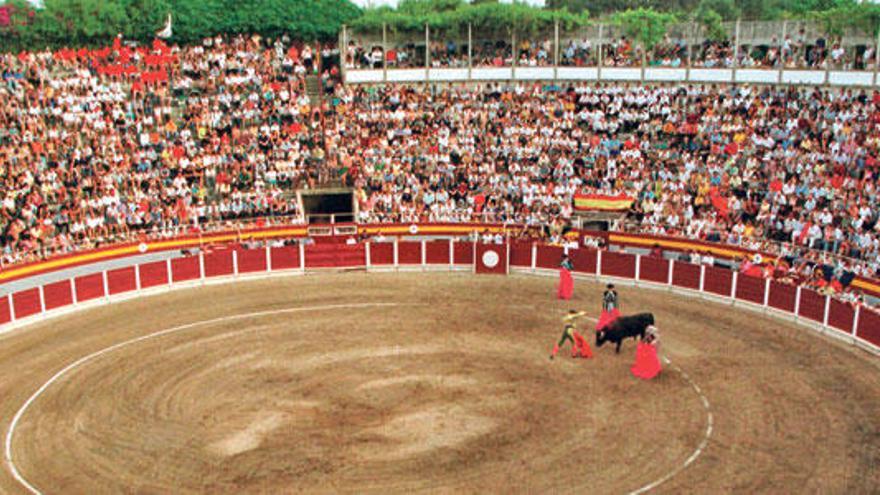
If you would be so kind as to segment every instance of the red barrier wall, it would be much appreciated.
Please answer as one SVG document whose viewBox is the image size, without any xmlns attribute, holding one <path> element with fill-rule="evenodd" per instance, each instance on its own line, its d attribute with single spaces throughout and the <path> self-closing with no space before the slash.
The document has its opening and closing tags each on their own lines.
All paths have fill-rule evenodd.
<svg viewBox="0 0 880 495">
<path fill-rule="evenodd" d="M 365 266 L 365 244 L 319 243 L 305 246 L 306 268 L 341 267 Z M 602 252 L 602 275 L 634 278 L 636 257 L 627 253 Z M 86 301 L 104 296 L 104 280 L 102 272 L 78 277 L 73 282 L 77 301 Z M 229 275 L 233 274 L 233 250 L 221 249 L 204 255 L 206 277 Z M 764 304 L 765 279 L 738 275 L 735 298 L 759 304 Z M 704 291 L 729 297 L 733 275 L 729 270 L 705 266 Z M 848 304 L 832 299 L 829 303 L 828 325 L 841 331 L 851 333 L 856 311 Z M 826 298 L 812 290 L 802 289 L 799 316 L 821 323 L 824 319 Z M 16 320 L 40 313 L 39 289 L 34 288 L 9 295 L 16 310 Z M 269 266 L 265 250 L 236 248 L 239 273 L 262 272 Z M 771 307 L 790 312 L 794 310 L 797 287 L 771 281 L 768 302 Z M 46 310 L 58 308 L 72 303 L 69 280 L 44 285 L 43 290 Z M 668 276 L 668 261 L 647 256 L 640 259 L 640 280 L 665 284 Z M 107 271 L 107 287 L 110 295 L 135 290 L 135 267 Z M 138 266 L 142 288 L 168 284 L 167 261 L 158 261 Z M 697 290 L 699 286 L 701 266 L 674 261 L 673 282 L 676 286 Z M 197 279 L 200 275 L 199 257 L 174 258 L 170 263 L 174 282 Z M 857 335 L 880 346 L 880 315 L 870 310 L 861 310 Z M 300 267 L 299 246 L 271 248 L 273 269 L 296 269 Z M 449 241 L 442 240 L 425 242 L 425 261 L 436 266 L 449 264 Z M 398 261 L 402 265 L 422 265 L 422 241 L 399 241 Z M 557 246 L 538 246 L 536 253 L 537 267 L 554 270 L 558 269 L 564 250 Z M 590 249 L 573 249 L 570 253 L 576 272 L 596 273 L 597 252 Z M 394 243 L 372 243 L 371 248 L 371 263 L 377 265 L 388 265 L 394 262 Z M 532 244 L 527 242 L 511 244 L 510 258 L 513 264 L 522 267 L 532 266 Z M 453 242 L 453 261 L 460 266 L 473 264 L 473 244 L 469 242 Z M 0 323 L 9 322 L 8 297 L 0 297 Z"/>
<path fill-rule="evenodd" d="M 648 281 L 659 283 L 667 283 L 668 279 L 668 267 L 669 261 L 662 258 L 643 256 L 640 261 L 640 269 L 639 280 Z"/>
<path fill-rule="evenodd" d="M 547 246 L 539 245 L 537 249 L 536 263 L 536 267 L 555 270 L 559 268 L 561 263 L 564 251 L 563 247 L 553 246 Z"/>
<path fill-rule="evenodd" d="M 370 244 L 370 259 L 371 265 L 394 265 L 394 244 L 390 242 L 376 242 Z"/>
<path fill-rule="evenodd" d="M 730 270 L 710 266 L 706 266 L 705 270 L 704 291 L 714 294 L 729 297 L 731 293 L 733 275 Z"/>
<path fill-rule="evenodd" d="M 16 319 L 20 319 L 31 315 L 38 314 L 41 310 L 39 296 L 39 289 L 34 288 L 14 293 L 12 296 Z"/>
<path fill-rule="evenodd" d="M 516 242 L 511 244 L 510 251 L 510 264 L 511 266 L 531 268 L 532 246 L 530 242 Z"/>
<path fill-rule="evenodd" d="M 857 336 L 875 345 L 880 346 L 880 314 L 876 313 L 872 311 L 864 309 L 860 311 L 857 332 Z"/>
<path fill-rule="evenodd" d="M 104 291 L 103 276 L 101 273 L 98 273 L 75 278 L 75 284 L 77 297 L 77 301 L 80 302 L 99 298 L 105 296 Z"/>
<path fill-rule="evenodd" d="M 472 242 L 454 242 L 454 264 L 471 265 L 474 263 L 474 252 L 473 254 L 474 247 Z"/>
<path fill-rule="evenodd" d="M 738 299 L 764 305 L 765 279 L 753 277 L 747 275 L 739 274 L 737 281 L 737 285 L 735 297 Z"/>
<path fill-rule="evenodd" d="M 0 324 L 7 323 L 11 321 L 11 316 L 9 308 L 9 296 L 0 296 Z"/>
<path fill-rule="evenodd" d="M 173 282 L 180 282 L 190 280 L 199 279 L 201 275 L 199 257 L 195 256 L 188 256 L 186 257 L 178 258 L 171 260 L 172 274 L 172 278 Z"/>
<path fill-rule="evenodd" d="M 108 271 L 108 290 L 111 295 L 136 290 L 135 267 L 127 267 Z"/>
<path fill-rule="evenodd" d="M 773 308 L 792 313 L 794 312 L 797 293 L 797 288 L 789 284 L 786 284 L 771 280 L 770 293 L 768 301 L 768 305 Z"/>
<path fill-rule="evenodd" d="M 147 263 L 138 266 L 141 284 L 141 287 L 144 288 L 167 284 L 167 269 L 165 261 L 159 261 L 155 262 Z"/>
<path fill-rule="evenodd" d="M 676 261 L 674 261 L 673 278 L 673 286 L 695 289 L 699 289 L 700 273 L 701 269 L 699 265 L 694 265 L 687 263 Z"/>
<path fill-rule="evenodd" d="M 60 307 L 69 305 L 73 303 L 70 280 L 65 280 L 48 284 L 44 286 L 44 299 L 46 311 Z"/>
<path fill-rule="evenodd" d="M 398 244 L 398 265 L 422 265 L 421 250 L 421 242 L 417 241 L 400 241 Z"/>
<path fill-rule="evenodd" d="M 450 263 L 450 241 L 438 240 L 426 242 L 426 260 L 427 264 L 441 264 L 446 265 Z"/>
<path fill-rule="evenodd" d="M 605 276 L 613 276 L 627 278 L 635 278 L 635 255 L 623 253 L 618 253 L 606 251 L 602 253 L 601 266 L 601 273 Z"/>
<path fill-rule="evenodd" d="M 239 273 L 243 273 L 262 272 L 267 270 L 267 261 L 265 248 L 261 248 L 257 249 L 236 249 L 238 260 L 238 269 Z"/>
<path fill-rule="evenodd" d="M 232 255 L 232 250 L 223 249 L 204 254 L 205 276 L 208 277 L 230 275 L 234 274 Z"/>
<path fill-rule="evenodd" d="M 575 272 L 594 274 L 596 273 L 597 261 L 597 250 L 581 248 L 580 249 L 570 250 L 569 254 L 574 268 Z"/>
<path fill-rule="evenodd" d="M 810 289 L 802 288 L 801 291 L 801 298 L 799 311 L 799 315 L 818 322 L 823 322 L 824 317 L 825 297 Z"/>
<path fill-rule="evenodd" d="M 846 303 L 833 299 L 830 301 L 829 312 L 829 318 L 828 322 L 829 326 L 840 330 L 846 333 L 851 333 L 853 328 L 854 313 L 855 312 L 852 306 Z"/>
<path fill-rule="evenodd" d="M 272 270 L 297 269 L 301 267 L 299 256 L 299 246 L 283 246 L 281 247 L 275 247 L 271 248 Z"/>
</svg>

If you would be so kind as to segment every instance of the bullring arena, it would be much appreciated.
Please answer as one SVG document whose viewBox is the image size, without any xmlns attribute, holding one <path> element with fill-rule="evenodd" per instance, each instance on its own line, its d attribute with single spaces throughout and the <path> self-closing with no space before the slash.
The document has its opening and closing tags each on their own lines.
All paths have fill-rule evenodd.
<svg viewBox="0 0 880 495">
<path fill-rule="evenodd" d="M 0 484 L 5 493 L 285 493 L 290 492 L 587 493 L 874 493 L 880 488 L 880 365 L 875 355 L 753 308 L 649 283 L 620 287 L 623 310 L 654 312 L 663 335 L 664 372 L 652 381 L 635 380 L 629 372 L 635 344 L 627 340 L 619 356 L 609 347 L 594 348 L 594 359 L 546 358 L 559 332 L 559 317 L 573 306 L 597 317 L 605 277 L 580 273 L 572 302 L 555 300 L 555 278 L 535 276 L 543 270 L 515 269 L 507 276 L 475 275 L 467 265 L 449 271 L 461 250 L 449 243 L 450 264 L 434 271 L 424 264 L 405 272 L 343 271 L 322 268 L 219 278 L 222 284 L 205 283 L 205 255 L 168 261 L 171 286 L 199 259 L 201 275 L 170 292 L 166 285 L 138 291 L 127 301 L 80 310 L 14 329 L 0 336 L 0 384 L 6 461 Z M 137 267 L 138 283 L 146 286 L 149 270 Z M 407 256 L 395 245 L 394 265 Z M 236 270 L 248 255 L 235 252 Z"/>
</svg>

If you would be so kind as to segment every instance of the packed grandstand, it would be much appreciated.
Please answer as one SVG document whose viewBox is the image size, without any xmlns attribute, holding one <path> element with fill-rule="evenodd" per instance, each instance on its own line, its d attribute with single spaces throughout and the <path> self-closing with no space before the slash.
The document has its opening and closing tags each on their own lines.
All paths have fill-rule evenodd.
<svg viewBox="0 0 880 495">
<path fill-rule="evenodd" d="M 551 83 L 505 83 L 361 86 L 341 84 L 341 72 L 370 60 L 361 46 L 351 43 L 344 50 L 280 38 L 241 35 L 208 37 L 200 43 L 179 46 L 161 41 L 138 47 L 118 40 L 108 47 L 30 51 L 1 55 L 3 84 L 0 88 L 0 147 L 3 187 L 0 232 L 4 267 L 115 242 L 246 225 L 305 221 L 292 190 L 314 186 L 330 177 L 355 188 L 360 222 L 489 222 L 561 228 L 528 230 L 528 234 L 561 243 L 577 194 L 626 195 L 634 200 L 628 213 L 613 229 L 684 237 L 740 246 L 777 255 L 766 275 L 816 288 L 862 304 L 863 295 L 847 286 L 854 276 L 880 276 L 880 225 L 877 206 L 880 97 L 875 91 L 805 87 Z M 836 52 L 787 42 L 767 63 L 782 63 L 794 54 L 819 64 Z M 306 91 L 306 76 L 318 73 L 324 105 L 318 111 Z M 549 46 L 523 44 L 521 54 L 530 65 L 548 57 Z M 691 63 L 715 64 L 724 47 L 707 44 Z M 590 54 L 590 46 L 573 44 L 562 50 L 567 64 Z M 434 46 L 446 63 L 455 64 L 455 45 Z M 623 39 L 612 56 L 630 57 L 630 48 Z M 690 253 L 693 261 L 715 263 L 706 253 Z M 679 60 L 681 52 L 672 41 L 664 52 Z M 488 52 L 475 57 L 484 61 L 499 56 Z"/>
</svg>

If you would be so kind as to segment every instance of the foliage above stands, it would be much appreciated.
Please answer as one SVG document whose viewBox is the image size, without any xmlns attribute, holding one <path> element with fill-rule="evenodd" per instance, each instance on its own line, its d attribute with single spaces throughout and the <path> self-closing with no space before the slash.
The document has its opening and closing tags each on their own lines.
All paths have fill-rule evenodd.
<svg viewBox="0 0 880 495">
<path fill-rule="evenodd" d="M 335 40 L 342 24 L 361 15 L 361 10 L 348 0 L 44 0 L 44 8 L 36 9 L 24 0 L 9 0 L 6 5 L 11 6 L 10 26 L 0 27 L 0 50 L 25 49 L 32 51 L 50 47 L 107 46 L 120 33 L 128 40 L 146 42 L 152 39 L 156 31 L 162 28 L 169 12 L 173 19 L 173 36 L 170 41 L 177 43 L 192 43 L 213 35 L 244 33 L 275 37 L 284 34 L 299 40 Z"/>
<path fill-rule="evenodd" d="M 640 8 L 636 10 L 629 10 L 617 13 L 613 15 L 612 19 L 614 23 L 622 28 L 627 37 L 635 40 L 645 49 L 650 50 L 663 39 L 669 28 L 677 19 L 675 15 L 647 9 Z"/>
<path fill-rule="evenodd" d="M 521 3 L 504 4 L 495 2 L 467 3 L 463 0 L 402 0 L 397 9 L 386 7 L 366 9 L 363 15 L 350 24 L 356 32 L 373 33 L 381 32 L 383 25 L 393 31 L 421 31 L 427 25 L 431 30 L 449 32 L 464 32 L 470 24 L 473 30 L 481 33 L 484 37 L 496 34 L 506 37 L 515 29 L 517 33 L 531 34 L 552 29 L 558 21 L 561 29 L 571 29 L 589 24 L 589 12 L 573 14 L 565 10 L 550 10 Z"/>
</svg>

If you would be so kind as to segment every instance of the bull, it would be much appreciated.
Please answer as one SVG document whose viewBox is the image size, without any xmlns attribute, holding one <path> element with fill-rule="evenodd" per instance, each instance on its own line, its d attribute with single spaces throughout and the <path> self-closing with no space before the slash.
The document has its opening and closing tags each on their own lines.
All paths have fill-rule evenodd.
<svg viewBox="0 0 880 495">
<path fill-rule="evenodd" d="M 596 346 L 600 347 L 606 342 L 611 342 L 616 343 L 616 353 L 620 353 L 620 348 L 623 340 L 628 337 L 645 339 L 646 329 L 650 326 L 654 325 L 654 318 L 652 313 L 642 313 L 628 316 L 621 316 L 596 333 Z"/>
</svg>

